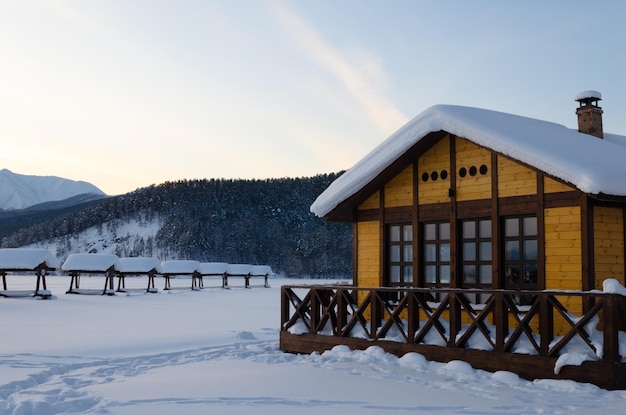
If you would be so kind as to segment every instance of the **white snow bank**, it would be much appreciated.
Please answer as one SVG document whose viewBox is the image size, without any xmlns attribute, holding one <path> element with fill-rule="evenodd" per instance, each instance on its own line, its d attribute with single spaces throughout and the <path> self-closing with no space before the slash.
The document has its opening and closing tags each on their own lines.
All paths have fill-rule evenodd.
<svg viewBox="0 0 626 415">
<path fill-rule="evenodd" d="M 494 111 L 469 107 L 446 105 L 436 105 L 426 110 L 407 123 L 332 183 L 313 203 L 310 210 L 319 217 L 323 217 L 348 198 L 355 194 L 419 141 L 432 132 L 445 131 L 529 165 L 571 184 L 585 193 L 594 194 L 602 193 L 626 197 L 626 164 L 626 148 L 610 140 L 602 140 L 555 123 Z"/>
<path fill-rule="evenodd" d="M 57 268 L 59 264 L 57 260 L 48 249 L 7 248 L 0 249 L 0 269 L 9 270 L 16 270 L 25 271 L 34 270 L 41 266 L 48 268 Z"/>
<path fill-rule="evenodd" d="M 227 271 L 227 274 L 236 276 L 239 275 L 248 275 L 252 273 L 252 265 L 244 264 L 229 264 Z"/>
<path fill-rule="evenodd" d="M 253 265 L 251 269 L 251 270 L 250 274 L 254 276 L 263 276 L 267 275 L 268 276 L 273 275 L 273 271 L 272 271 L 271 267 L 264 265 Z"/>
</svg>

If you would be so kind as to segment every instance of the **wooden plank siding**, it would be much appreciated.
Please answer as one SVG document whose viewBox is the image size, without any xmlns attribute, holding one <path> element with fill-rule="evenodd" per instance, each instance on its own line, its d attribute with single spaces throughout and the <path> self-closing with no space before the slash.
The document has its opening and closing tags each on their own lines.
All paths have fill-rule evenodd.
<svg viewBox="0 0 626 415">
<path fill-rule="evenodd" d="M 537 187 L 537 173 L 530 168 L 502 156 L 498 156 L 498 195 L 500 198 L 513 196 L 532 195 L 536 195 Z"/>
<path fill-rule="evenodd" d="M 387 183 L 384 188 L 384 204 L 385 208 L 405 206 L 413 206 L 413 165 L 410 165 L 399 174 Z"/>
<path fill-rule="evenodd" d="M 601 290 L 603 281 L 608 278 L 615 278 L 623 284 L 625 283 L 624 274 L 624 212 L 622 208 L 616 207 L 595 206 L 593 213 L 594 226 L 593 227 L 594 232 L 593 236 L 594 250 L 594 288 Z"/>
<path fill-rule="evenodd" d="M 355 242 L 357 245 L 357 262 L 356 266 L 358 278 L 358 285 L 361 287 L 379 287 L 380 253 L 380 226 L 378 221 L 368 221 L 366 222 L 358 222 L 357 227 L 358 238 Z"/>
<path fill-rule="evenodd" d="M 487 200 L 491 198 L 491 176 L 490 172 L 491 164 L 491 152 L 483 148 L 464 139 L 457 138 L 455 149 L 456 168 L 454 173 L 456 178 L 455 195 L 458 202 L 474 200 Z M 463 178 L 459 173 L 462 168 L 465 173 Z"/>
<path fill-rule="evenodd" d="M 450 169 L 450 136 L 446 136 L 436 144 L 425 152 L 418 160 L 418 199 L 420 204 L 444 203 L 449 201 L 450 177 L 451 172 Z M 441 179 L 443 171 L 448 178 Z"/>
</svg>

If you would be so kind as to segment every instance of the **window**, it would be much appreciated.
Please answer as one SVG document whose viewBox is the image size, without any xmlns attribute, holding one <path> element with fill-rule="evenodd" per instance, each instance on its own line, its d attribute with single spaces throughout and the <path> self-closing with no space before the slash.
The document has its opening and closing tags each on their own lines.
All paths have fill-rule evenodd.
<svg viewBox="0 0 626 415">
<path fill-rule="evenodd" d="M 450 286 L 451 279 L 450 258 L 450 224 L 446 222 L 441 222 L 437 223 L 423 223 L 423 245 L 424 287 L 435 287 Z"/>
<path fill-rule="evenodd" d="M 395 224 L 387 226 L 387 253 L 388 273 L 387 278 L 389 285 L 412 285 L 413 279 L 413 226 L 410 224 Z"/>
<path fill-rule="evenodd" d="M 534 290 L 538 289 L 537 272 L 538 257 L 537 220 L 535 216 L 506 218 L 505 217 L 503 226 L 504 232 L 504 266 L 505 276 L 504 287 L 507 289 Z M 528 299 L 520 298 L 520 304 L 526 303 Z"/>
<path fill-rule="evenodd" d="M 490 219 L 481 219 L 479 220 L 465 220 L 461 222 L 462 252 L 462 284 L 463 288 L 473 288 L 488 289 L 492 288 L 492 231 Z M 470 299 L 476 303 L 484 303 L 487 299 L 489 295 L 472 294 Z"/>
</svg>

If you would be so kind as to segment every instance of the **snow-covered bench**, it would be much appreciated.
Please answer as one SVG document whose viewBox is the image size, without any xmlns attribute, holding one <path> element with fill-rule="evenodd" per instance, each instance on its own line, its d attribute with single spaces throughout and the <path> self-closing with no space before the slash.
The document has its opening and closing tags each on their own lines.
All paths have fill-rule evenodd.
<svg viewBox="0 0 626 415">
<path fill-rule="evenodd" d="M 117 292 L 122 292 L 143 291 L 153 293 L 159 292 L 155 286 L 154 279 L 155 274 L 157 274 L 160 266 L 160 262 L 157 258 L 134 257 L 128 257 L 126 258 L 120 258 L 115 270 L 118 278 L 118 283 Z M 146 274 L 148 278 L 147 290 L 136 288 L 126 288 L 125 281 L 125 276 L 141 276 Z"/>
<path fill-rule="evenodd" d="M 63 264 L 61 270 L 71 275 L 70 287 L 65 294 L 100 294 L 115 295 L 113 278 L 116 274 L 116 268 L 119 268 L 119 259 L 116 255 L 108 254 L 71 254 Z M 87 274 L 91 276 L 95 274 L 104 274 L 106 278 L 103 290 L 95 289 L 84 289 L 80 287 L 80 281 L 81 274 Z"/>
<path fill-rule="evenodd" d="M 199 264 L 199 261 L 191 260 L 168 260 L 162 262 L 159 266 L 158 271 L 165 279 L 165 283 L 164 290 L 170 290 L 176 288 L 185 288 L 183 287 L 171 287 L 171 278 L 182 277 L 191 277 L 191 289 L 193 290 L 197 288 L 196 280 L 197 276 L 196 270 Z"/>
<path fill-rule="evenodd" d="M 224 287 L 228 286 L 228 277 L 243 277 L 244 279 L 245 288 L 250 288 L 250 279 L 254 277 L 264 277 L 264 287 L 269 287 L 268 279 L 272 272 L 270 267 L 266 266 L 243 264 L 229 264 L 228 268 L 225 275 Z"/>
<path fill-rule="evenodd" d="M 204 287 L 203 277 L 218 277 L 221 281 L 223 289 L 227 285 L 227 280 L 226 274 L 229 264 L 221 262 L 205 262 L 199 264 L 196 270 L 197 281 L 199 289 Z"/>
<path fill-rule="evenodd" d="M 0 250 L 0 274 L 2 277 L 2 291 L 0 291 L 0 296 L 7 297 L 18 297 L 37 296 L 43 298 L 49 298 L 52 294 L 47 290 L 45 277 L 48 272 L 55 270 L 58 266 L 58 261 L 49 250 L 43 249 L 7 248 Z M 7 274 L 20 273 L 20 274 L 34 272 L 37 275 L 35 291 L 7 290 Z"/>
</svg>

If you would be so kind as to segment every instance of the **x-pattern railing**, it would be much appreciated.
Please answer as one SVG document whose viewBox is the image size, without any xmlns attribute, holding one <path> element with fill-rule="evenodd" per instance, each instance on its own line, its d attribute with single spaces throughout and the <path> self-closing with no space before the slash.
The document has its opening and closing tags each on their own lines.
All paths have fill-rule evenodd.
<svg viewBox="0 0 626 415">
<path fill-rule="evenodd" d="M 467 348 L 472 338 L 485 342 L 492 351 L 513 352 L 518 341 L 525 340 L 538 356 L 556 357 L 575 339 L 580 339 L 591 353 L 603 353 L 604 362 L 619 362 L 619 325 L 626 321 L 626 309 L 620 295 L 584 292 L 483 290 L 479 292 L 490 294 L 484 304 L 477 305 L 469 302 L 470 294 L 477 294 L 477 290 L 448 289 L 434 290 L 410 288 L 382 288 L 370 289 L 341 286 L 284 286 L 282 290 L 282 330 L 288 330 L 300 321 L 310 333 L 344 337 L 359 336 L 374 340 L 398 340 L 398 333 L 407 344 L 427 343 L 427 336 L 440 338 L 447 347 Z M 602 317 L 603 350 L 598 350 L 587 329 L 593 319 Z M 578 297 L 578 302 L 587 306 L 581 316 L 575 316 L 562 304 L 573 297 Z M 523 307 L 517 304 L 515 299 L 521 294 L 531 301 Z M 433 293 L 442 300 L 435 303 Z M 304 295 L 296 294 L 305 291 Z"/>
</svg>

